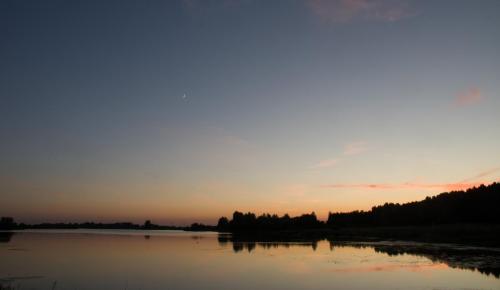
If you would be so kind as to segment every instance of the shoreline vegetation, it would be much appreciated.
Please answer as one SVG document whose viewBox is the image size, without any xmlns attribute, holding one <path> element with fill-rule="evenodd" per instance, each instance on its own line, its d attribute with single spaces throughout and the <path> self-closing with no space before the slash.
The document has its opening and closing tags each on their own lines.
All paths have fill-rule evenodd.
<svg viewBox="0 0 500 290">
<path fill-rule="evenodd" d="M 256 240 L 290 240 L 327 239 L 368 241 L 387 240 L 402 240 L 444 243 L 452 243 L 500 247 L 500 216 L 498 212 L 500 205 L 500 183 L 495 182 L 487 186 L 483 185 L 463 191 L 454 191 L 403 204 L 389 203 L 374 207 L 368 211 L 356 211 L 344 213 L 329 213 L 327 221 L 318 220 L 314 212 L 295 217 L 266 214 L 258 216 L 253 213 L 234 212 L 231 221 L 226 217 L 221 217 L 216 226 L 197 223 L 185 227 L 157 225 L 148 220 L 141 225 L 128 222 L 114 223 L 45 223 L 33 225 L 19 224 L 9 217 L 2 217 L 0 221 L 0 231 L 32 229 L 111 229 L 156 230 L 213 231 L 231 234 L 239 239 Z"/>
</svg>

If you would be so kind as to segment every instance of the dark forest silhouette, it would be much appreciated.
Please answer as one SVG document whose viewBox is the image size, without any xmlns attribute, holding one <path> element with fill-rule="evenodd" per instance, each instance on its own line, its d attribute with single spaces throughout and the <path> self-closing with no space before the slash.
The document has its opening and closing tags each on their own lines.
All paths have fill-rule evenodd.
<svg viewBox="0 0 500 290">
<path fill-rule="evenodd" d="M 444 193 L 418 201 L 401 204 L 395 203 L 386 203 L 383 205 L 374 207 L 369 211 L 357 211 L 346 213 L 330 213 L 327 222 L 329 226 L 394 226 L 419 225 L 449 224 L 456 223 L 477 223 L 500 224 L 500 216 L 498 212 L 500 204 L 500 183 L 494 183 L 488 186 L 482 185 L 478 187 L 471 188 L 465 191 L 455 191 Z"/>
<path fill-rule="evenodd" d="M 500 183 L 494 183 L 488 186 L 483 185 L 463 191 L 455 191 L 444 193 L 418 201 L 401 204 L 397 203 L 386 203 L 380 206 L 374 206 L 370 211 L 356 211 L 345 213 L 329 213 L 328 219 L 326 223 L 318 220 L 314 212 L 296 217 L 291 217 L 287 214 L 282 216 L 267 214 L 257 216 L 253 213 L 234 212 L 232 220 L 222 216 L 218 221 L 217 230 L 222 231 L 235 232 L 258 231 L 295 230 L 347 227 L 409 226 L 422 225 L 456 224 L 467 223 L 500 224 L 500 216 L 498 212 L 500 201 Z"/>
</svg>

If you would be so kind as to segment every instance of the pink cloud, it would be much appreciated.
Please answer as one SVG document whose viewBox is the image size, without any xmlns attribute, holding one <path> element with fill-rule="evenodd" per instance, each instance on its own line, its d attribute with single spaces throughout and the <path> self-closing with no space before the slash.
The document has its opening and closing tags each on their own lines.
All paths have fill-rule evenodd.
<svg viewBox="0 0 500 290">
<path fill-rule="evenodd" d="M 338 162 L 338 159 L 325 159 L 312 166 L 311 165 L 311 169 L 314 169 L 327 168 L 335 166 Z"/>
<path fill-rule="evenodd" d="M 346 145 L 344 149 L 344 155 L 355 155 L 359 154 L 368 150 L 367 145 L 367 143 L 363 141 L 356 141 L 358 142 L 353 142 Z"/>
<path fill-rule="evenodd" d="M 476 87 L 473 87 L 466 91 L 460 93 L 456 96 L 454 104 L 458 106 L 465 106 L 475 104 L 479 102 L 483 99 L 480 89 Z"/>
<path fill-rule="evenodd" d="M 369 21 L 394 22 L 406 18 L 414 16 L 416 14 L 410 6 L 408 2 L 403 0 L 399 1 L 389 0 L 306 0 L 306 5 L 312 12 L 324 20 L 339 23 L 347 23 L 358 20 Z"/>
<path fill-rule="evenodd" d="M 416 189 L 434 189 L 438 190 L 451 191 L 464 190 L 473 187 L 479 186 L 486 182 L 468 182 L 446 183 L 413 183 L 407 182 L 405 183 L 395 183 L 393 184 L 389 183 L 367 184 L 330 184 L 322 185 L 321 188 L 336 188 L 334 189 L 343 188 L 367 189 L 376 190 L 393 190 Z"/>
<path fill-rule="evenodd" d="M 354 188 L 361 189 L 384 190 L 393 190 L 416 189 L 431 189 L 449 191 L 465 190 L 473 187 L 477 187 L 481 185 L 490 183 L 492 180 L 487 181 L 483 180 L 478 180 L 497 172 L 500 171 L 500 167 L 496 167 L 481 172 L 474 176 L 458 182 L 450 183 L 434 183 L 416 182 L 394 183 L 381 183 L 369 184 L 365 183 L 353 184 L 329 184 L 321 185 L 322 188 Z M 494 177 L 493 180 L 497 180 Z"/>
</svg>

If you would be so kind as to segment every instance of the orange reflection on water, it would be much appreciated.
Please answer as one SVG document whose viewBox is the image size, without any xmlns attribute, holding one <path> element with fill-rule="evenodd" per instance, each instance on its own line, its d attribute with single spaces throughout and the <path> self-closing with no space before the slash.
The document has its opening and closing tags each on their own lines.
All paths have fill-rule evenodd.
<svg viewBox="0 0 500 290">
<path fill-rule="evenodd" d="M 306 243 L 260 242 L 235 242 L 221 238 L 214 233 L 115 231 L 57 231 L 52 233 L 36 232 L 15 234 L 8 242 L 0 243 L 0 281 L 9 281 L 23 289 L 50 289 L 56 280 L 58 289 L 211 289 L 347 289 L 382 289 L 411 286 L 416 289 L 426 289 L 430 286 L 449 288 L 471 288 L 500 289 L 500 279 L 473 271 L 450 268 L 445 263 L 433 261 L 424 256 L 405 254 L 392 256 L 368 246 L 333 245 L 326 241 Z"/>
</svg>

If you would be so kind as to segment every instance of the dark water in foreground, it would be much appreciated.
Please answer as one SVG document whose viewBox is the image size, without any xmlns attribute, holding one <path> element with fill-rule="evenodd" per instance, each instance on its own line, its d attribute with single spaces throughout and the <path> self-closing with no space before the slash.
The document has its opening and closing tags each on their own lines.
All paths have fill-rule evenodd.
<svg viewBox="0 0 500 290">
<path fill-rule="evenodd" d="M 233 289 L 237 290 L 252 289 L 465 289 L 500 289 L 500 251 L 492 249 L 411 243 L 358 243 L 321 241 L 293 243 L 286 242 L 255 242 L 235 241 L 231 238 L 213 233 L 196 233 L 169 231 L 120 231 L 70 230 L 66 231 L 36 231 L 16 233 L 12 235 L 0 234 L 0 285 L 14 289 L 104 289 L 108 290 L 189 289 Z"/>
</svg>

